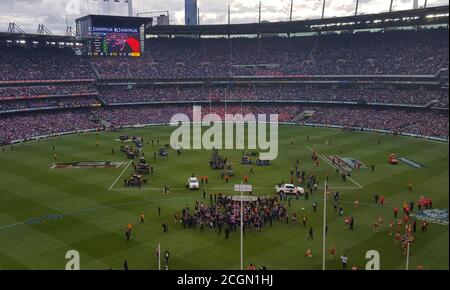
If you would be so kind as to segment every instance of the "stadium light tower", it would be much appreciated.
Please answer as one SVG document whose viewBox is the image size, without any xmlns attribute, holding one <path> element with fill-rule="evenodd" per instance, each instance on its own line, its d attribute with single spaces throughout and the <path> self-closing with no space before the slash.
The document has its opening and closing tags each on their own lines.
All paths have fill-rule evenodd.
<svg viewBox="0 0 450 290">
<path fill-rule="evenodd" d="M 294 0 L 291 0 L 290 11 L 290 19 L 289 17 L 290 21 L 291 22 L 292 22 L 293 14 L 293 10 Z"/>
<path fill-rule="evenodd" d="M 392 12 L 393 6 L 393 1 L 395 0 L 391 0 L 390 3 L 389 13 L 390 12 Z"/>
<path fill-rule="evenodd" d="M 261 23 L 261 17 L 262 7 L 262 3 L 260 0 L 259 5 L 259 10 L 258 23 Z"/>
<path fill-rule="evenodd" d="M 322 19 L 324 19 L 325 14 L 326 0 L 323 0 L 322 15 Z"/>
<path fill-rule="evenodd" d="M 356 17 L 358 15 L 359 1 L 360 0 L 356 0 L 355 15 Z"/>
<path fill-rule="evenodd" d="M 125 0 L 125 3 L 128 3 L 128 16 L 131 17 L 133 16 L 133 0 Z"/>
</svg>

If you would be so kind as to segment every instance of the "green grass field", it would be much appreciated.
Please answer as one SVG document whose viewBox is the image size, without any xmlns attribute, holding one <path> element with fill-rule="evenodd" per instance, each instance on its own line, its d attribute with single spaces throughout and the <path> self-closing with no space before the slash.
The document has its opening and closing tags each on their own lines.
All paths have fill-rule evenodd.
<svg viewBox="0 0 450 290">
<path fill-rule="evenodd" d="M 124 260 L 128 259 L 130 269 L 157 269 L 155 249 L 159 242 L 163 251 L 168 249 L 171 253 L 170 269 L 240 269 L 240 238 L 238 233 L 232 233 L 229 241 L 214 231 L 200 232 L 182 228 L 174 223 L 174 214 L 186 206 L 194 207 L 195 200 L 202 201 L 202 191 L 190 192 L 183 188 L 187 178 L 193 173 L 209 176 L 208 193 L 233 193 L 233 185 L 249 172 L 249 167 L 240 165 L 241 151 L 222 151 L 234 164 L 235 177 L 228 185 L 220 177 L 220 172 L 209 169 L 210 151 L 184 151 L 182 157 L 171 151 L 168 159 L 160 158 L 154 163 L 156 171 L 149 184 L 141 190 L 123 188 L 123 176 L 131 174 L 131 168 L 101 169 L 51 169 L 53 158 L 52 146 L 56 147 L 59 162 L 100 161 L 129 161 L 119 150 L 121 143 L 115 140 L 120 135 L 141 136 L 148 140 L 160 138 L 162 144 L 168 143 L 171 129 L 167 126 L 126 130 L 116 133 L 82 134 L 17 145 L 11 151 L 8 146 L 0 155 L 0 269 L 64 269 L 67 261 L 65 257 L 67 251 L 76 250 L 81 253 L 81 269 L 121 269 Z M 327 248 L 335 244 L 339 255 L 346 252 L 350 263 L 364 268 L 367 261 L 364 256 L 369 249 L 381 252 L 381 269 L 404 269 L 406 259 L 401 249 L 388 234 L 388 223 L 393 217 L 393 206 L 402 207 L 403 201 L 417 201 L 422 194 L 433 199 L 435 208 L 449 208 L 449 163 L 443 159 L 448 152 L 448 144 L 370 133 L 345 133 L 339 130 L 287 126 L 280 128 L 280 155 L 270 168 L 254 167 L 255 173 L 250 179 L 257 195 L 275 195 L 273 187 L 283 180 L 287 181 L 297 158 L 308 172 L 315 171 L 322 182 L 329 173 L 331 188 L 340 188 L 345 214 L 354 216 L 356 221 L 354 233 L 345 229 L 343 219 L 333 209 L 332 202 L 328 203 L 328 226 Z M 245 264 L 265 265 L 270 269 L 322 269 L 322 203 L 317 214 L 312 211 L 312 203 L 316 200 L 322 202 L 322 193 L 316 193 L 307 200 L 294 200 L 289 211 L 309 216 L 309 223 L 315 230 L 315 241 L 307 240 L 308 230 L 299 222 L 295 225 L 276 222 L 273 227 L 266 226 L 262 232 L 247 231 L 244 249 Z M 418 232 L 411 248 L 411 269 L 423 262 L 425 269 L 449 269 L 449 232 L 447 226 L 432 224 L 427 233 Z M 330 165 L 322 161 L 319 168 L 310 160 L 311 153 L 307 146 L 326 156 L 343 152 L 342 156 L 357 158 L 367 165 L 376 164 L 376 172 L 362 169 L 351 174 L 354 181 L 342 182 Z M 387 158 L 391 152 L 427 166 L 421 170 L 402 163 L 397 166 L 388 165 Z M 51 214 L 61 214 L 62 218 L 31 224 L 24 223 L 27 219 L 45 216 Z M 384 230 L 374 234 L 372 225 L 380 215 L 385 219 Z M 127 243 L 124 234 L 125 225 L 135 223 L 131 242 Z M 374 205 L 373 198 L 375 192 L 386 195 L 385 206 Z M 147 158 L 153 164 L 153 153 L 158 147 L 149 145 L 144 148 Z M 339 258 L 334 261 L 327 261 L 327 269 L 341 269 Z M 146 225 L 138 225 L 140 212 L 146 214 Z M 169 223 L 169 232 L 164 235 L 161 225 L 164 221 Z M 313 250 L 313 259 L 306 258 L 304 254 L 309 247 Z M 162 185 L 171 185 L 170 194 L 163 194 Z M 410 179 L 414 184 L 414 193 L 407 192 Z M 354 200 L 360 200 L 361 206 L 356 211 L 353 207 Z M 158 216 L 158 207 L 162 208 L 162 216 Z M 96 148 L 96 141 L 100 142 L 100 148 Z M 289 144 L 292 137 L 295 145 Z M 306 135 L 312 138 L 307 142 Z"/>
</svg>

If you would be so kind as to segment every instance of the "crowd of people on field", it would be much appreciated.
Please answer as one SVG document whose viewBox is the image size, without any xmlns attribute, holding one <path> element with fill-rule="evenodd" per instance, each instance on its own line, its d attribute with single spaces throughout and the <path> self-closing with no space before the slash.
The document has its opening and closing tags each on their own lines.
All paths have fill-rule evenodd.
<svg viewBox="0 0 450 290">
<path fill-rule="evenodd" d="M 212 230 L 217 230 L 219 234 L 224 233 L 225 238 L 228 239 L 231 232 L 237 231 L 240 226 L 241 220 L 241 205 L 240 201 L 233 200 L 233 198 L 219 194 L 210 195 L 210 202 L 200 202 L 196 201 L 194 208 L 184 207 L 180 213 L 175 214 L 175 223 L 180 222 L 183 229 L 198 229 L 199 231 Z M 288 218 L 288 223 L 296 221 L 296 215 L 289 216 L 288 210 L 284 204 L 278 201 L 277 197 L 273 197 L 267 198 L 263 197 L 259 197 L 254 201 L 248 201 L 244 202 L 243 217 L 244 230 L 254 230 L 261 231 L 264 226 L 272 225 L 273 221 L 279 220 L 284 221 Z"/>
</svg>

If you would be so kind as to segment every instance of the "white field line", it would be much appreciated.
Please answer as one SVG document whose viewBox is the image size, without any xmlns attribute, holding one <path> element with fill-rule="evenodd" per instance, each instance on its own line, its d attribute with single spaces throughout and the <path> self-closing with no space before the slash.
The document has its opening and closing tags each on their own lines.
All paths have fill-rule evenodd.
<svg viewBox="0 0 450 290">
<path fill-rule="evenodd" d="M 113 188 L 125 172 L 128 168 L 131 165 L 132 161 L 130 161 L 121 173 L 109 188 L 108 190 L 112 190 Z"/>
<path fill-rule="evenodd" d="M 335 167 L 329 159 L 320 154 L 316 153 L 319 157 L 332 167 L 332 168 L 337 169 L 337 167 Z M 360 189 L 364 188 L 362 186 L 352 178 L 350 177 L 346 177 L 351 181 Z M 314 150 L 308 146 L 305 147 L 312 152 L 314 152 Z"/>
</svg>

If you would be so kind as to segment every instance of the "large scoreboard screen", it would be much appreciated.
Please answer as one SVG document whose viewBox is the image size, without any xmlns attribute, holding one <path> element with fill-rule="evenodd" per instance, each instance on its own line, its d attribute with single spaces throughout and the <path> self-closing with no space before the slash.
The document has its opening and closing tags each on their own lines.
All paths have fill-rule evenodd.
<svg viewBox="0 0 450 290">
<path fill-rule="evenodd" d="M 145 36 L 145 29 L 152 26 L 153 18 L 139 17 L 112 16 L 104 15 L 87 15 L 80 18 L 76 19 L 76 26 L 77 36 L 85 40 L 85 44 L 83 47 L 83 54 L 88 56 L 109 57 L 139 57 L 145 50 L 145 44 L 144 40 Z"/>
<path fill-rule="evenodd" d="M 108 27 L 104 27 L 92 26 L 92 33 L 93 39 L 92 43 L 91 54 L 95 56 L 125 56 L 138 57 L 141 55 L 140 28 Z"/>
</svg>

